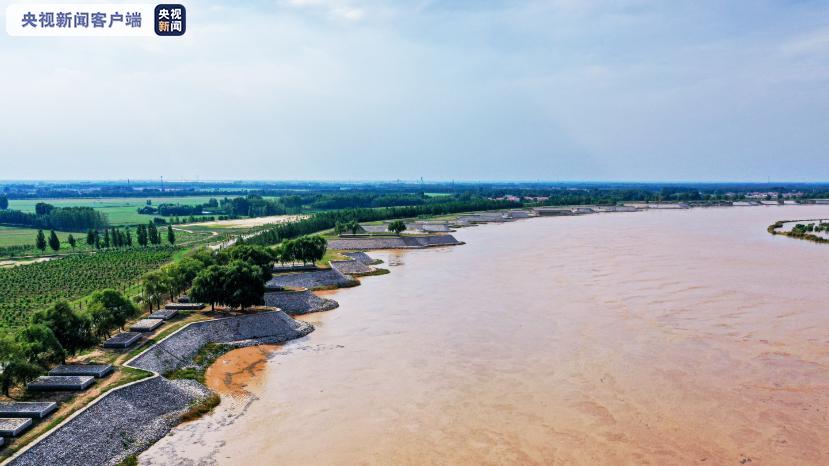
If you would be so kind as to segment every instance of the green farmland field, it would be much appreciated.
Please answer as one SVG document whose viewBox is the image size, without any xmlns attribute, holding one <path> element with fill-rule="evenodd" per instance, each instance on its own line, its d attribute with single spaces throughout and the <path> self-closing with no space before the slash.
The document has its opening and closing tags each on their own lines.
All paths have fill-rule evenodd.
<svg viewBox="0 0 829 466">
<path fill-rule="evenodd" d="M 164 203 L 187 205 L 193 205 L 207 203 L 212 196 L 193 196 L 189 197 L 160 197 L 138 198 L 71 198 L 9 200 L 9 209 L 20 210 L 26 212 L 35 212 L 35 203 L 44 202 L 59 207 L 91 207 L 107 215 L 110 224 L 114 226 L 144 223 L 151 220 L 153 216 L 137 214 L 137 209 L 146 205 L 146 199 L 151 200 L 154 206 Z"/>
<path fill-rule="evenodd" d="M 0 226 L 0 247 L 28 245 L 34 246 L 37 232 L 37 229 L 14 227 Z M 67 239 L 69 232 L 56 232 L 62 243 L 68 247 Z M 79 242 L 85 242 L 85 234 L 77 233 L 72 233 Z M 44 232 L 48 237 L 49 231 Z"/>
<path fill-rule="evenodd" d="M 64 254 L 74 252 L 89 252 L 95 249 L 86 244 L 86 233 L 76 232 L 72 233 L 76 240 L 76 247 L 73 251 L 67 240 L 69 232 L 56 232 L 61 242 L 60 250 L 56 252 L 47 246 L 46 250 L 42 252 L 35 247 L 37 229 L 17 227 L 0 226 L 0 260 L 11 257 Z M 214 237 L 210 231 L 184 231 L 176 229 L 176 244 L 184 246 L 208 240 Z M 167 245 L 166 227 L 161 227 L 162 243 Z M 132 229 L 133 240 L 137 241 L 135 228 Z M 48 241 L 49 230 L 43 230 Z"/>
<path fill-rule="evenodd" d="M 70 255 L 65 257 L 44 262 L 8 268 L 0 268 L 0 328 L 24 325 L 32 312 L 46 307 L 59 300 L 75 300 L 98 290 L 106 288 L 124 289 L 137 283 L 142 274 L 155 269 L 172 259 L 174 254 L 181 249 L 167 247 L 146 248 L 135 248 L 120 250 L 110 250 L 89 254 Z"/>
</svg>

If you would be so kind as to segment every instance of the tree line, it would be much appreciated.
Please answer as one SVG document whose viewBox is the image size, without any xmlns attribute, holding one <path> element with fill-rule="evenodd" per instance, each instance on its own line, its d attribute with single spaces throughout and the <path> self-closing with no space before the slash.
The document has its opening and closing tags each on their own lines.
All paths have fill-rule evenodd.
<svg viewBox="0 0 829 466">
<path fill-rule="evenodd" d="M 299 205 L 288 205 L 280 199 L 266 199 L 261 196 L 252 194 L 250 195 L 231 198 L 226 197 L 220 200 L 212 198 L 206 203 L 194 205 L 165 203 L 155 207 L 149 204 L 137 209 L 138 214 L 153 215 L 159 215 L 165 217 L 195 217 L 203 215 L 208 212 L 219 217 L 236 218 L 243 216 L 258 217 L 272 215 L 280 215 L 290 213 L 299 213 Z"/>
<path fill-rule="evenodd" d="M 87 231 L 85 241 L 88 246 L 98 249 L 133 247 L 133 235 L 129 227 L 123 229 L 112 227 L 101 231 L 91 229 Z M 136 241 L 139 246 L 144 247 L 150 245 L 157 246 L 162 244 L 162 235 L 152 220 L 146 225 L 137 225 Z M 39 229 L 35 238 L 35 247 L 43 252 L 47 246 L 57 253 L 61 248 L 61 241 L 55 231 L 51 230 L 47 239 L 43 230 Z M 176 241 L 175 232 L 169 224 L 166 231 L 166 241 L 171 245 L 175 245 Z M 77 245 L 77 240 L 71 232 L 67 237 L 67 244 L 74 250 Z"/>
<path fill-rule="evenodd" d="M 455 202 L 467 202 L 479 196 L 469 193 L 455 194 L 433 197 L 421 193 L 394 192 L 396 193 L 378 192 L 318 193 L 295 194 L 272 199 L 267 199 L 255 194 L 218 200 L 212 197 L 208 203 L 195 205 L 169 204 L 162 204 L 155 207 L 149 204 L 137 209 L 139 213 L 148 215 L 196 217 L 205 213 L 219 214 L 232 218 L 243 216 L 257 217 L 271 215 L 295 214 L 307 211 L 354 209 L 370 209 L 388 207 L 397 207 L 448 204 Z"/>
<path fill-rule="evenodd" d="M 246 241 L 250 243 L 261 244 L 277 244 L 284 240 L 335 228 L 337 224 L 348 224 L 352 222 L 363 222 L 417 217 L 423 215 L 441 215 L 460 212 L 483 210 L 493 210 L 520 207 L 522 203 L 502 200 L 494 200 L 475 197 L 466 200 L 416 206 L 396 207 L 389 207 L 373 209 L 348 209 L 318 213 L 299 221 L 279 224 L 264 230 Z"/>
<path fill-rule="evenodd" d="M 215 252 L 204 249 L 196 250 L 182 260 L 146 274 L 142 277 L 142 291 L 141 300 L 151 308 L 159 308 L 168 299 L 174 299 L 187 291 L 192 300 L 209 304 L 213 310 L 218 305 L 242 309 L 262 303 L 266 282 L 272 278 L 273 263 L 278 261 L 282 263 L 300 261 L 304 263 L 312 263 L 321 259 L 325 254 L 327 244 L 324 238 L 317 236 L 306 236 L 287 242 L 274 249 L 259 245 L 241 243 Z"/>
<path fill-rule="evenodd" d="M 327 243 L 325 239 L 317 235 L 312 236 L 305 236 L 290 240 L 283 241 L 276 249 L 271 250 L 272 258 L 282 264 L 300 262 L 304 264 L 311 263 L 321 260 L 324 256 L 327 249 Z"/>
<path fill-rule="evenodd" d="M 325 240 L 319 236 L 299 238 L 274 249 L 258 245 L 240 244 L 215 252 L 204 249 L 194 251 L 179 261 L 145 274 L 141 281 L 141 296 L 136 297 L 137 302 L 146 304 L 150 309 L 160 308 L 166 299 L 172 299 L 188 291 L 193 300 L 217 305 L 243 309 L 263 302 L 265 284 L 272 276 L 273 263 L 278 260 L 292 260 L 313 261 L 321 259 L 325 252 Z M 88 299 L 86 309 L 74 309 L 67 301 L 58 301 L 47 308 L 33 313 L 27 325 L 0 335 L 0 365 L 3 369 L 0 379 L 0 387 L 7 396 L 13 387 L 24 385 L 68 358 L 99 344 L 140 314 L 140 309 L 122 294 L 112 288 L 92 293 Z"/>
<path fill-rule="evenodd" d="M 45 229 L 49 229 L 78 232 L 84 231 L 88 229 L 102 229 L 108 227 L 108 222 L 106 215 L 90 207 L 55 207 L 49 204 L 40 203 L 36 204 L 36 212 L 32 213 L 15 210 L 0 209 L 0 224 Z"/>
</svg>

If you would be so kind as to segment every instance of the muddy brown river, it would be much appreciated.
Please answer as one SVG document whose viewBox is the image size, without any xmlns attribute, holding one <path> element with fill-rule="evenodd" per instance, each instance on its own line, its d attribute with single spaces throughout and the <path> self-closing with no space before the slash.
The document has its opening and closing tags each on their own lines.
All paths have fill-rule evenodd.
<svg viewBox="0 0 829 466">
<path fill-rule="evenodd" d="M 376 253 L 393 273 L 362 279 L 362 286 L 328 293 L 341 304 L 337 310 L 304 317 L 317 327 L 309 337 L 284 345 L 235 350 L 221 359 L 208 372 L 209 385 L 223 395 L 223 403 L 209 416 L 180 426 L 139 458 L 142 464 L 722 464 L 829 464 L 829 246 L 767 234 L 766 227 L 778 219 L 829 218 L 829 205 L 703 209 L 542 218 L 463 229 L 455 233 L 465 246 L 416 251 Z"/>
</svg>

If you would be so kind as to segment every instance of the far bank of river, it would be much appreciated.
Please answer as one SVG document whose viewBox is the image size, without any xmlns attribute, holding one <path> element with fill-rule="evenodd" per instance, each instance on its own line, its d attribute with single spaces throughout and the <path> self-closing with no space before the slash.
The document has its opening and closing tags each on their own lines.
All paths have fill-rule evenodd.
<svg viewBox="0 0 829 466">
<path fill-rule="evenodd" d="M 782 218 L 829 218 L 829 205 L 656 211 L 537 219 L 463 229 L 454 234 L 465 246 L 424 250 L 375 253 L 393 273 L 361 280 L 363 286 L 326 293 L 341 304 L 331 312 L 303 316 L 317 327 L 309 337 L 284 345 L 236 350 L 223 357 L 208 372 L 209 385 L 224 396 L 215 413 L 179 427 L 139 457 L 142 464 L 267 464 L 441 463 L 682 464 L 829 464 L 829 368 L 827 294 L 823 270 L 829 262 L 829 247 L 768 234 L 765 227 Z"/>
</svg>

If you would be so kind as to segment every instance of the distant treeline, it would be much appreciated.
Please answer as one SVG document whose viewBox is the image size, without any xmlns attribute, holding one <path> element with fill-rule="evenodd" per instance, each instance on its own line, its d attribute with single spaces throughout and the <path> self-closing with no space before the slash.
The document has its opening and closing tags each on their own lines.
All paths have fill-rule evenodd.
<svg viewBox="0 0 829 466">
<path fill-rule="evenodd" d="M 139 213 L 166 217 L 216 215 L 230 218 L 309 213 L 332 210 L 353 209 L 373 209 L 387 207 L 446 205 L 478 198 L 493 199 L 516 195 L 523 206 L 591 205 L 596 204 L 613 205 L 625 202 L 708 202 L 742 200 L 746 194 L 716 189 L 706 191 L 692 187 L 666 186 L 659 189 L 603 189 L 595 188 L 551 189 L 547 188 L 493 189 L 482 188 L 472 191 L 431 196 L 421 192 L 415 193 L 377 191 L 373 192 L 311 192 L 288 195 L 276 198 L 264 198 L 258 195 L 230 198 L 212 199 L 207 203 L 199 205 L 162 204 L 155 207 L 150 205 L 140 208 Z M 829 193 L 816 192 L 804 194 L 804 198 L 829 197 Z M 782 198 L 783 188 L 775 188 L 779 194 L 773 198 Z"/>
<path fill-rule="evenodd" d="M 398 218 L 410 218 L 425 215 L 440 215 L 470 211 L 503 209 L 520 207 L 522 203 L 507 201 L 498 201 L 479 198 L 469 198 L 471 199 L 415 206 L 391 207 L 372 209 L 363 208 L 359 209 L 347 209 L 317 213 L 304 220 L 276 225 L 249 239 L 245 242 L 265 245 L 278 243 L 286 239 L 291 239 L 333 228 L 339 223 L 347 223 L 351 221 L 363 222 L 384 220 Z"/>
<path fill-rule="evenodd" d="M 199 216 L 207 214 L 216 214 L 229 217 L 257 217 L 274 215 L 297 214 L 309 211 L 313 211 L 401 206 L 415 206 L 433 204 L 444 204 L 463 199 L 468 199 L 470 195 L 455 195 L 432 197 L 419 193 L 357 193 L 350 192 L 332 194 L 312 193 L 296 194 L 270 199 L 257 195 L 231 198 L 211 199 L 207 203 L 196 205 L 186 205 L 165 203 L 157 206 L 147 205 L 138 209 L 139 214 L 158 215 L 165 217 L 180 216 Z"/>
<path fill-rule="evenodd" d="M 139 214 L 158 215 L 165 217 L 194 217 L 209 214 L 215 214 L 219 217 L 232 218 L 243 216 L 257 217 L 271 215 L 279 215 L 290 213 L 292 209 L 284 204 L 281 199 L 265 199 L 260 196 L 250 195 L 245 197 L 225 198 L 218 200 L 212 197 L 207 203 L 195 205 L 163 203 L 157 206 L 147 205 L 136 210 Z"/>
<path fill-rule="evenodd" d="M 0 210 L 0 224 L 45 229 L 68 231 L 85 231 L 91 229 L 102 229 L 108 226 L 106 215 L 89 207 L 57 207 L 44 203 L 37 203 L 35 213 L 23 212 L 15 210 Z"/>
</svg>

